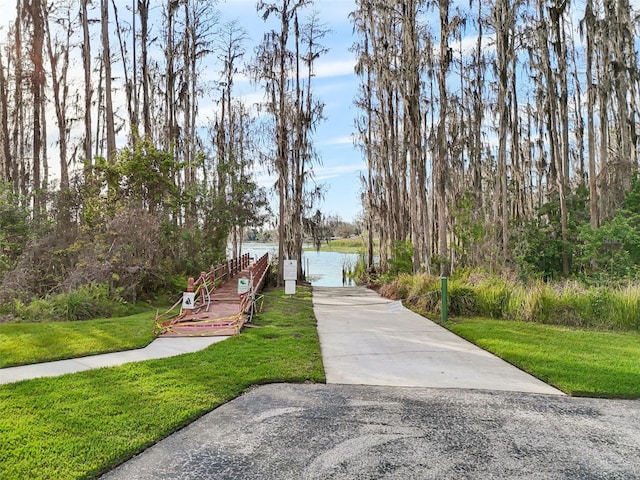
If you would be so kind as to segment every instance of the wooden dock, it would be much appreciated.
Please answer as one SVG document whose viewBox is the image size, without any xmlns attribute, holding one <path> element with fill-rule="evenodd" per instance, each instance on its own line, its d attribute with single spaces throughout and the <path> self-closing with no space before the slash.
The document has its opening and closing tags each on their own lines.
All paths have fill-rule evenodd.
<svg viewBox="0 0 640 480">
<path fill-rule="evenodd" d="M 166 312 L 156 317 L 155 335 L 161 337 L 192 336 L 227 336 L 239 334 L 245 323 L 251 320 L 255 307 L 256 300 L 264 285 L 268 268 L 268 254 L 263 255 L 260 259 L 252 261 L 247 253 L 241 257 L 212 267 L 209 272 L 201 272 L 199 279 L 190 278 L 187 283 L 187 289 L 176 303 Z"/>
</svg>

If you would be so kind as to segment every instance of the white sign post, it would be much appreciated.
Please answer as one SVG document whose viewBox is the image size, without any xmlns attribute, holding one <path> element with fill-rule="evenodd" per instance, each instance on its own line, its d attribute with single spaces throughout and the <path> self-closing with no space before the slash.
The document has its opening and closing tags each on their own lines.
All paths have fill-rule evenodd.
<svg viewBox="0 0 640 480">
<path fill-rule="evenodd" d="M 297 260 L 284 260 L 283 274 L 283 278 L 285 282 L 285 294 L 294 295 L 296 291 L 297 269 Z"/>
<path fill-rule="evenodd" d="M 183 294 L 182 305 L 182 309 L 185 310 L 192 309 L 194 308 L 195 300 L 195 293 L 193 292 L 184 292 Z"/>
<path fill-rule="evenodd" d="M 250 289 L 250 283 L 249 279 L 245 278 L 239 278 L 238 281 L 237 294 L 241 295 L 248 292 Z"/>
</svg>

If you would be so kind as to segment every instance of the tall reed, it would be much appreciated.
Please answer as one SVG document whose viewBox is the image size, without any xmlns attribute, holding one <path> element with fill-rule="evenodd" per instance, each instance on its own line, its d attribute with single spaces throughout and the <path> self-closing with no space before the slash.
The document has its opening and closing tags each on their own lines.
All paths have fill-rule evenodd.
<svg viewBox="0 0 640 480">
<path fill-rule="evenodd" d="M 583 285 L 575 281 L 548 283 L 538 280 L 525 283 L 483 272 L 466 272 L 450 279 L 448 295 L 450 316 L 477 316 L 569 326 L 589 327 L 620 330 L 640 330 L 640 283 L 623 286 L 596 287 Z M 413 275 L 400 275 L 381 287 L 380 293 L 392 299 L 404 299 L 407 305 L 422 313 L 440 314 L 440 278 L 425 274 Z"/>
</svg>

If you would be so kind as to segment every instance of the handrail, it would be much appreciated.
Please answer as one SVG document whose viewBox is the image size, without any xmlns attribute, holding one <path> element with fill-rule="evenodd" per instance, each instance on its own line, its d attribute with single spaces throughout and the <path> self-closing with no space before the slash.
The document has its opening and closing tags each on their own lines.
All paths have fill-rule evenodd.
<svg viewBox="0 0 640 480">
<path fill-rule="evenodd" d="M 244 321 L 239 323 L 243 315 L 247 315 L 250 323 L 256 304 L 262 296 L 255 295 L 263 288 L 268 270 L 268 254 L 263 255 L 251 265 L 249 253 L 237 258 L 210 267 L 209 272 L 201 272 L 197 279 L 190 277 L 187 282 L 187 291 L 192 293 L 193 304 L 188 307 L 184 304 L 184 294 L 166 313 L 156 315 L 156 336 L 173 330 L 178 323 L 185 326 L 199 324 L 210 321 L 209 318 L 214 318 L 217 323 L 223 320 L 233 320 L 236 324 L 238 331 Z M 243 271 L 249 274 L 250 287 L 248 292 L 239 295 L 239 310 L 237 315 L 221 319 L 214 316 L 208 317 L 213 299 L 212 295 L 217 287 L 228 279 Z M 172 313 L 182 302 L 183 306 L 178 313 Z M 220 301 L 228 301 L 233 299 L 229 298 Z"/>
</svg>

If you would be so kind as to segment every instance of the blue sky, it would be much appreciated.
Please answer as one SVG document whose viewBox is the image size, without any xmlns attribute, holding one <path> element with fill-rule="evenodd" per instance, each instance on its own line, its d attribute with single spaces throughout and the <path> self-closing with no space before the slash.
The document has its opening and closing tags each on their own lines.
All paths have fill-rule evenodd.
<svg viewBox="0 0 640 480">
<path fill-rule="evenodd" d="M 361 212 L 359 174 L 367 169 L 361 154 L 353 145 L 351 137 L 354 131 L 354 119 L 357 113 L 353 103 L 358 88 L 358 79 L 353 72 L 355 61 L 354 56 L 349 50 L 353 43 L 352 26 L 347 15 L 356 8 L 353 0 L 315 0 L 315 7 L 321 22 L 331 29 L 321 43 L 330 50 L 318 63 L 316 73 L 315 96 L 325 104 L 324 112 L 326 119 L 318 128 L 315 138 L 315 144 L 323 163 L 315 167 L 316 181 L 326 185 L 325 199 L 317 205 L 325 215 L 332 214 L 339 215 L 344 221 L 353 221 Z M 221 13 L 221 23 L 238 19 L 248 34 L 246 61 L 251 59 L 255 45 L 262 40 L 264 32 L 275 27 L 263 21 L 256 11 L 257 0 L 219 0 L 216 7 Z M 16 0 L 0 0 L 0 9 L 8 14 L 0 21 L 0 38 L 5 38 L 7 25 L 15 19 Z M 262 98 L 248 82 L 236 81 L 236 94 L 247 97 L 248 102 L 254 103 Z M 117 0 L 121 16 L 126 20 L 132 0 Z M 82 77 L 81 65 L 77 64 L 72 67 L 70 75 L 80 81 Z M 271 187 L 275 179 L 264 176 L 257 180 L 262 186 Z M 211 109 L 215 111 L 211 98 L 203 101 L 201 112 Z M 92 17 L 99 18 L 99 2 L 94 2 Z M 57 134 L 54 118 L 51 114 L 50 135 Z M 163 3 L 159 0 L 151 3 L 158 14 Z M 57 159 L 50 159 L 55 178 Z M 54 139 L 51 139 L 50 153 L 55 156 Z M 112 52 L 117 50 L 116 38 L 112 38 Z M 127 140 L 124 133 L 119 144 Z M 119 64 L 113 66 L 117 71 Z"/>
<path fill-rule="evenodd" d="M 334 214 L 346 221 L 353 221 L 362 211 L 360 199 L 360 174 L 365 171 L 366 165 L 359 150 L 353 145 L 354 121 L 357 111 L 353 103 L 358 88 L 358 79 L 354 72 L 355 56 L 349 51 L 354 42 L 351 23 L 347 15 L 356 8 L 353 0 L 316 0 L 316 10 L 322 22 L 331 30 L 321 42 L 329 51 L 318 63 L 316 71 L 315 96 L 325 104 L 324 114 L 326 118 L 316 131 L 315 144 L 323 163 L 315 167 L 317 181 L 326 185 L 327 189 L 324 200 L 318 206 L 325 215 Z M 256 13 L 256 0 L 228 0 L 219 2 L 218 7 L 222 14 L 222 21 L 238 19 L 249 35 L 250 41 L 247 45 L 247 55 L 252 54 L 254 45 L 260 41 L 264 32 L 271 28 Z M 257 94 L 249 84 L 239 82 L 236 94 L 252 96 Z M 265 186 L 273 185 L 273 179 L 263 178 L 259 182 Z"/>
</svg>

